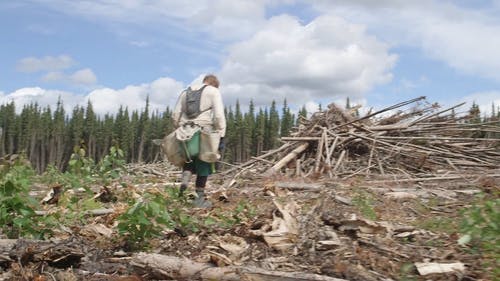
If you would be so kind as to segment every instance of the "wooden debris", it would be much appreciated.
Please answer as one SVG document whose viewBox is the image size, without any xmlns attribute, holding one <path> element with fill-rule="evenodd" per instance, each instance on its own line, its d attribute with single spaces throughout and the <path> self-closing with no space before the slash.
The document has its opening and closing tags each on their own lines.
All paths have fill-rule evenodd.
<svg viewBox="0 0 500 281">
<path fill-rule="evenodd" d="M 421 263 L 415 263 L 417 270 L 420 275 L 425 275 L 437 273 L 449 273 L 458 272 L 462 273 L 465 271 L 465 267 L 463 263 L 459 262 L 453 263 L 444 263 L 428 262 L 425 262 Z"/>
<path fill-rule="evenodd" d="M 63 192 L 63 186 L 59 184 L 58 184 L 54 186 L 53 186 L 49 192 L 47 194 L 41 201 L 42 204 L 57 204 L 61 195 Z"/>
<path fill-rule="evenodd" d="M 115 210 L 113 209 L 100 208 L 102 209 L 97 209 L 85 211 L 85 215 L 99 216 L 104 215 L 111 214 L 115 212 Z M 50 211 L 37 211 L 39 210 L 35 211 L 35 214 L 41 216 L 47 215 Z"/>
<path fill-rule="evenodd" d="M 475 137 L 482 132 L 500 133 L 498 126 L 499 121 L 480 123 L 468 122 L 467 116 L 456 116 L 453 111 L 464 104 L 442 109 L 439 105 L 428 103 L 424 97 L 417 97 L 360 117 L 353 115 L 353 111 L 345 110 L 333 103 L 327 106 L 327 110 L 316 112 L 308 119 L 302 118 L 300 124 L 289 136 L 281 138 L 285 143 L 280 147 L 224 172 L 224 174 L 240 171 L 232 180 L 245 175 L 241 170 L 252 165 L 253 170 L 262 172 L 265 177 L 282 172 L 297 177 L 317 177 L 325 176 L 329 178 L 346 179 L 354 176 L 363 177 L 375 183 L 435 181 L 478 177 L 489 169 L 488 177 L 499 178 L 500 154 L 498 150 L 500 139 Z M 442 175 L 445 169 L 454 173 Z M 409 176 L 401 178 L 401 173 Z"/>
<path fill-rule="evenodd" d="M 263 237 L 266 243 L 271 247 L 278 250 L 285 251 L 293 247 L 298 239 L 299 229 L 298 222 L 296 218 L 298 209 L 298 207 L 295 202 L 291 202 L 283 206 L 275 200 L 273 200 L 279 214 L 273 213 L 273 220 L 271 230 L 267 232 L 268 227 L 264 225 L 261 229 L 253 231 L 254 235 Z"/>
<path fill-rule="evenodd" d="M 291 281 L 304 281 L 308 280 L 325 281 L 345 281 L 347 280 L 322 275 L 298 272 L 293 272 L 271 271 L 249 266 L 231 266 L 215 267 L 211 264 L 197 262 L 184 258 L 156 254 L 138 253 L 133 256 L 131 264 L 137 271 L 148 273 L 148 277 L 153 279 L 198 280 L 210 280 L 233 281 L 241 280 L 262 281 L 282 280 Z"/>
<path fill-rule="evenodd" d="M 293 191 L 301 190 L 302 191 L 306 191 L 317 192 L 321 191 L 322 187 L 322 184 L 316 183 L 310 183 L 290 182 L 276 182 L 276 187 L 285 189 Z"/>
<path fill-rule="evenodd" d="M 302 143 L 293 150 L 274 165 L 264 174 L 270 175 L 274 174 L 277 170 L 278 171 L 287 164 L 293 159 L 295 158 L 306 149 L 309 145 L 309 143 Z"/>
</svg>

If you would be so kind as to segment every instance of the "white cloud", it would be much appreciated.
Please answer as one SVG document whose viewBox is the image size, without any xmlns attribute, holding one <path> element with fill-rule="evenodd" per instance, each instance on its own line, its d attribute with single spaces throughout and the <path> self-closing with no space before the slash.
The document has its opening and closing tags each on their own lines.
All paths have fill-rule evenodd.
<svg viewBox="0 0 500 281">
<path fill-rule="evenodd" d="M 123 28 L 123 24 L 148 24 L 152 26 L 165 25 L 165 32 L 171 32 L 177 30 L 183 33 L 204 31 L 216 39 L 227 40 L 241 39 L 247 37 L 256 31 L 265 21 L 265 10 L 266 6 L 289 2 L 288 0 L 186 0 L 182 1 L 174 0 L 153 1 L 143 0 L 112 1 L 106 0 L 98 0 L 94 1 L 78 0 L 69 1 L 63 0 L 33 0 L 49 7 L 71 15 L 81 16 L 90 20 L 109 24 L 119 23 Z"/>
<path fill-rule="evenodd" d="M 83 97 L 69 92 L 54 90 L 49 90 L 43 89 L 39 87 L 32 87 L 30 88 L 22 88 L 15 91 L 9 94 L 0 94 L 0 104 L 4 104 L 9 103 L 13 101 L 16 106 L 16 111 L 19 113 L 22 109 L 24 105 L 36 103 L 43 108 L 50 106 L 53 110 L 55 105 L 60 98 L 63 103 L 66 112 L 71 112 L 74 106 L 81 103 L 83 101 Z"/>
<path fill-rule="evenodd" d="M 291 103 L 300 105 L 312 100 L 332 99 L 349 96 L 356 98 L 363 96 L 375 86 L 389 82 L 392 78 L 391 71 L 397 59 L 395 55 L 388 53 L 388 46 L 366 33 L 364 26 L 352 24 L 338 17 L 327 15 L 318 18 L 303 26 L 298 19 L 288 16 L 273 17 L 265 27 L 248 40 L 232 45 L 227 59 L 224 63 L 221 72 L 223 94 L 231 100 L 231 105 L 237 98 L 246 103 L 251 98 L 259 105 L 268 105 L 273 99 L 280 103 L 285 97 Z"/>
<path fill-rule="evenodd" d="M 75 72 L 71 75 L 69 77 L 69 81 L 72 83 L 80 85 L 92 85 L 96 83 L 97 82 L 97 78 L 96 76 L 91 69 L 87 68 L 86 69 L 82 69 Z"/>
<path fill-rule="evenodd" d="M 120 106 L 128 107 L 129 111 L 136 110 L 142 110 L 146 104 L 146 99 L 149 94 L 149 105 L 150 111 L 158 110 L 162 113 L 167 106 L 173 107 L 174 106 L 178 96 L 184 87 L 183 84 L 170 78 L 160 78 L 149 84 L 135 85 L 131 85 L 117 90 L 109 88 L 105 88 L 94 90 L 87 95 L 85 99 L 90 99 L 96 112 L 101 114 L 108 113 L 116 113 Z"/>
<path fill-rule="evenodd" d="M 59 71 L 49 72 L 42 76 L 41 79 L 43 82 L 52 83 L 60 82 L 67 83 L 74 85 L 81 86 L 95 85 L 97 82 L 97 77 L 91 69 L 87 68 L 86 69 L 82 69 L 75 72 L 71 74 L 67 74 Z"/>
<path fill-rule="evenodd" d="M 130 85 L 122 89 L 103 88 L 94 90 L 85 95 L 68 92 L 53 90 L 49 90 L 37 87 L 31 88 L 22 88 L 8 94 L 0 92 L 0 104 L 15 102 L 17 110 L 20 111 L 25 104 L 36 103 L 42 107 L 50 106 L 53 108 L 60 96 L 66 112 L 70 114 L 76 105 L 86 106 L 89 99 L 91 101 L 95 112 L 100 115 L 107 113 L 116 114 L 120 106 L 128 107 L 129 111 L 144 109 L 148 95 L 149 98 L 150 111 L 158 110 L 162 113 L 167 106 L 173 107 L 174 106 L 178 96 L 185 86 L 182 83 L 167 77 L 156 79 L 151 83 L 146 83 L 139 85 Z"/>
<path fill-rule="evenodd" d="M 75 63 L 71 57 L 67 55 L 61 55 L 56 57 L 50 56 L 46 56 L 41 58 L 31 57 L 27 57 L 22 59 L 17 63 L 16 68 L 18 71 L 23 72 L 30 73 L 44 71 L 57 71 L 69 68 Z"/>
<path fill-rule="evenodd" d="M 41 80 L 44 82 L 56 82 L 64 80 L 66 76 L 65 75 L 64 73 L 56 71 L 52 72 L 49 72 L 42 76 Z"/>
<path fill-rule="evenodd" d="M 195 14 L 185 20 L 187 24 L 196 27 L 201 28 L 206 32 L 210 34 L 217 39 L 237 39 L 246 38 L 251 35 L 265 23 L 265 8 L 268 1 L 256 0 L 220 0 L 205 2 L 201 9 Z"/>
<path fill-rule="evenodd" d="M 306 110 L 308 113 L 308 117 L 310 117 L 310 114 L 317 112 L 319 109 L 319 103 L 314 102 L 312 101 L 308 101 L 310 102 L 306 102 L 304 106 L 305 106 Z"/>
<path fill-rule="evenodd" d="M 395 46 L 408 46 L 420 48 L 430 57 L 444 62 L 455 69 L 468 74 L 500 80 L 500 56 L 498 56 L 498 46 L 500 46 L 500 19 L 498 15 L 498 8 L 475 6 L 462 7 L 451 1 L 435 1 L 431 0 L 415 1 L 401 1 L 391 0 L 379 1 L 357 0 L 337 0 L 333 1 L 317 0 L 313 1 L 320 12 L 328 11 L 346 18 L 352 21 L 365 24 L 379 36 L 390 42 Z"/>
</svg>

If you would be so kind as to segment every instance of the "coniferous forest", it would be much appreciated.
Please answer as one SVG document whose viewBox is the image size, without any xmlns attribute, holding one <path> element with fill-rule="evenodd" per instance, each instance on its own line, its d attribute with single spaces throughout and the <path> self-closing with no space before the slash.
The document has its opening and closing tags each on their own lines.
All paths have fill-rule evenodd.
<svg viewBox="0 0 500 281">
<path fill-rule="evenodd" d="M 109 113 L 102 116 L 95 113 L 90 102 L 85 106 L 75 106 L 71 112 L 65 112 L 62 101 L 57 102 L 55 108 L 48 106 L 43 108 L 35 104 L 26 105 L 19 111 L 13 102 L 0 105 L 0 157 L 11 154 L 21 154 L 28 159 L 35 170 L 40 174 L 50 165 L 64 172 L 72 154 L 77 151 L 85 151 L 87 157 L 97 162 L 108 153 L 112 146 L 120 148 L 124 152 L 127 163 L 155 162 L 162 159 L 159 146 L 153 143 L 153 139 L 160 139 L 173 130 L 173 123 L 171 118 L 172 110 L 167 106 L 163 112 L 156 111 L 150 112 L 148 99 L 140 112 L 121 107 L 116 113 Z M 282 104 L 278 106 L 274 100 L 269 107 L 256 109 L 252 101 L 247 108 L 242 109 L 239 103 L 225 108 L 227 127 L 223 160 L 229 163 L 241 163 L 265 151 L 278 147 L 280 143 L 279 138 L 288 135 L 299 119 L 308 115 L 304 106 L 295 116 L 291 111 L 285 99 Z M 474 103 L 468 112 L 472 120 L 482 121 L 478 105 Z M 500 116 L 500 110 L 493 104 L 490 119 L 497 120 Z M 345 107 L 350 107 L 348 98 Z"/>
<path fill-rule="evenodd" d="M 168 106 L 163 112 L 149 110 L 148 100 L 141 111 L 131 110 L 121 107 L 115 114 L 96 115 L 90 102 L 85 106 L 75 106 L 71 113 L 64 110 L 63 102 L 59 101 L 54 107 L 41 107 L 36 104 L 25 105 L 20 111 L 13 102 L 0 105 L 0 127 L 2 131 L 0 138 L 0 157 L 11 154 L 22 154 L 30 161 L 34 169 L 39 173 L 43 172 L 50 164 L 63 172 L 72 154 L 83 147 L 87 157 L 97 162 L 108 153 L 111 147 L 115 146 L 123 150 L 127 162 L 132 163 L 158 161 L 162 159 L 159 146 L 153 143 L 153 139 L 160 139 L 173 130 L 173 125 L 171 117 L 172 111 Z M 292 114 L 285 100 L 279 110 L 275 101 L 267 108 L 255 108 L 252 102 L 244 111 L 238 103 L 225 109 L 227 120 L 227 130 L 225 139 L 224 160 L 231 163 L 247 161 L 250 157 L 279 145 L 279 136 L 287 136 L 296 122 L 296 116 Z M 306 111 L 304 107 L 298 115 L 306 116 Z"/>
</svg>

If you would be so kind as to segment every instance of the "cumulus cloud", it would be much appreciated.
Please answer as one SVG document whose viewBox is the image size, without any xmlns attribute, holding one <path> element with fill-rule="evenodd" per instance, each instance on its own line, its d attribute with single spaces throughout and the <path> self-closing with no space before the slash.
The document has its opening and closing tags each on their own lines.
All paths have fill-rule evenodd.
<svg viewBox="0 0 500 281">
<path fill-rule="evenodd" d="M 22 88 L 8 94 L 0 94 L 0 104 L 4 104 L 14 102 L 16 106 L 16 111 L 19 113 L 22 109 L 24 105 L 37 103 L 42 108 L 49 106 L 53 109 L 59 99 L 63 102 L 64 108 L 66 112 L 71 112 L 72 108 L 83 101 L 83 97 L 72 93 L 63 91 L 55 90 L 51 90 L 43 89 L 39 87 L 29 87 L 25 88 Z"/>
<path fill-rule="evenodd" d="M 67 113 L 71 113 L 75 105 L 86 106 L 88 101 L 91 100 L 95 112 L 102 115 L 107 113 L 116 114 L 120 106 L 126 107 L 131 111 L 144 109 L 148 95 L 149 101 L 150 111 L 157 111 L 163 112 L 167 106 L 173 107 L 174 106 L 178 96 L 185 86 L 180 82 L 168 77 L 163 77 L 152 82 L 139 85 L 130 85 L 121 89 L 102 88 L 94 90 L 86 94 L 79 94 L 70 92 L 44 89 L 39 87 L 26 88 L 22 88 L 7 94 L 0 92 L 0 104 L 5 104 L 13 101 L 16 105 L 17 110 L 20 111 L 24 105 L 35 103 L 42 107 L 50 106 L 53 108 L 60 97 L 62 101 L 65 109 Z"/>
<path fill-rule="evenodd" d="M 69 76 L 69 81 L 70 79 L 71 83 L 82 85 L 91 85 L 96 83 L 97 82 L 97 78 L 96 76 L 91 69 L 87 68 L 86 69 L 82 69 L 75 72 Z"/>
<path fill-rule="evenodd" d="M 150 111 L 159 110 L 161 113 L 169 105 L 171 109 L 177 100 L 178 96 L 183 89 L 184 85 L 180 82 L 168 77 L 164 77 L 156 80 L 151 83 L 147 83 L 139 85 L 130 85 L 122 89 L 103 88 L 94 90 L 87 95 L 85 99 L 91 101 L 95 111 L 101 114 L 108 113 L 116 113 L 120 106 L 127 107 L 129 111 L 136 110 L 140 110 L 145 107 L 147 98 L 149 95 L 149 105 Z"/>
<path fill-rule="evenodd" d="M 46 56 L 41 58 L 31 57 L 27 57 L 22 59 L 17 62 L 16 69 L 21 72 L 30 73 L 44 71 L 57 71 L 66 69 L 72 66 L 75 62 L 70 56 L 66 55 L 61 55 L 56 57 L 50 56 Z"/>
<path fill-rule="evenodd" d="M 61 72 L 49 72 L 42 76 L 41 80 L 44 82 L 55 82 L 65 80 L 65 74 Z"/>
<path fill-rule="evenodd" d="M 153 1 L 143 0 L 114 1 L 102 0 L 93 1 L 79 0 L 68 1 L 63 0 L 33 0 L 68 14 L 81 16 L 93 21 L 98 21 L 106 24 L 111 23 L 129 24 L 146 23 L 155 25 L 159 23 L 170 28 L 165 28 L 166 33 L 175 29 L 185 31 L 192 29 L 197 32 L 201 30 L 220 40 L 231 40 L 244 38 L 252 34 L 265 22 L 266 6 L 290 2 L 290 0 L 186 0 L 182 1 L 174 0 Z"/>
<path fill-rule="evenodd" d="M 229 49 L 229 53 L 220 73 L 223 81 L 223 92 L 233 100 L 237 98 L 245 102 L 252 98 L 258 104 L 269 104 L 273 99 L 280 103 L 285 97 L 290 103 L 303 104 L 312 100 L 332 99 L 349 96 L 359 98 L 377 85 L 389 82 L 392 78 L 391 71 L 398 57 L 388 52 L 388 46 L 366 33 L 364 26 L 350 23 L 339 17 L 328 15 L 322 16 L 305 25 L 295 18 L 285 15 L 272 18 L 265 26 L 250 39 L 233 45 Z"/>
<path fill-rule="evenodd" d="M 356 0 L 315 0 L 314 3 L 319 11 L 328 11 L 346 18 L 352 21 L 365 24 L 379 36 L 387 40 L 395 46 L 409 46 L 421 48 L 430 57 L 444 62 L 455 69 L 468 74 L 500 80 L 500 57 L 496 46 L 500 46 L 500 21 L 498 17 L 498 8 L 491 7 L 487 8 L 479 6 L 475 8 L 458 6 L 455 2 L 426 0 L 420 1 L 402 1 L 390 0 L 378 1 Z"/>
<path fill-rule="evenodd" d="M 87 68 L 76 71 L 72 74 L 68 74 L 61 72 L 56 71 L 47 73 L 41 77 L 41 81 L 49 83 L 60 82 L 68 83 L 74 85 L 79 85 L 83 86 L 90 85 L 95 85 L 97 82 L 97 77 L 91 69 Z"/>
</svg>

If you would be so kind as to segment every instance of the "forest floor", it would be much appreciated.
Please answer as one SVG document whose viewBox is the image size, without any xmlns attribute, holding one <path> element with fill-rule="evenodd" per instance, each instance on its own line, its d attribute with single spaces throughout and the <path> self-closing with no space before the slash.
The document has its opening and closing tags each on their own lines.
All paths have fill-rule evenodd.
<svg viewBox="0 0 500 281">
<path fill-rule="evenodd" d="M 370 181 L 358 177 L 341 181 L 319 178 L 315 180 L 280 176 L 265 177 L 255 176 L 241 177 L 227 189 L 229 178 L 214 174 L 209 180 L 207 192 L 213 207 L 209 209 L 198 209 L 191 206 L 192 193 L 183 198 L 176 197 L 178 174 L 142 173 L 136 171 L 106 186 L 116 199 L 104 204 L 112 213 L 92 217 L 86 224 L 58 229 L 52 240 L 36 242 L 25 240 L 0 240 L 0 250 L 2 243 L 11 243 L 12 248 L 9 252 L 6 245 L 0 253 L 0 280 L 160 280 L 164 279 L 187 280 L 204 280 L 203 274 L 190 275 L 183 270 L 183 264 L 170 265 L 167 270 L 160 265 L 149 263 L 140 257 L 155 254 L 159 257 L 177 257 L 182 262 L 190 261 L 215 267 L 254 268 L 266 271 L 265 275 L 240 274 L 242 280 L 373 280 L 494 280 L 493 270 L 498 264 L 498 248 L 493 259 L 470 245 L 459 245 L 459 226 L 463 218 L 463 211 L 481 200 L 498 197 L 500 188 L 498 178 L 482 177 L 454 180 L 440 180 L 424 182 Z M 146 193 L 169 197 L 173 203 L 162 207 L 178 222 L 171 228 L 165 228 L 158 237 L 149 238 L 140 245 L 118 233 L 118 217 L 128 209 L 127 200 L 143 197 Z M 44 205 L 49 212 L 55 205 Z M 307 274 L 300 279 L 298 274 Z M 5 257 L 8 251 L 11 258 Z M 158 171 L 157 166 L 150 169 Z M 292 272 L 296 275 L 285 275 Z"/>
</svg>

